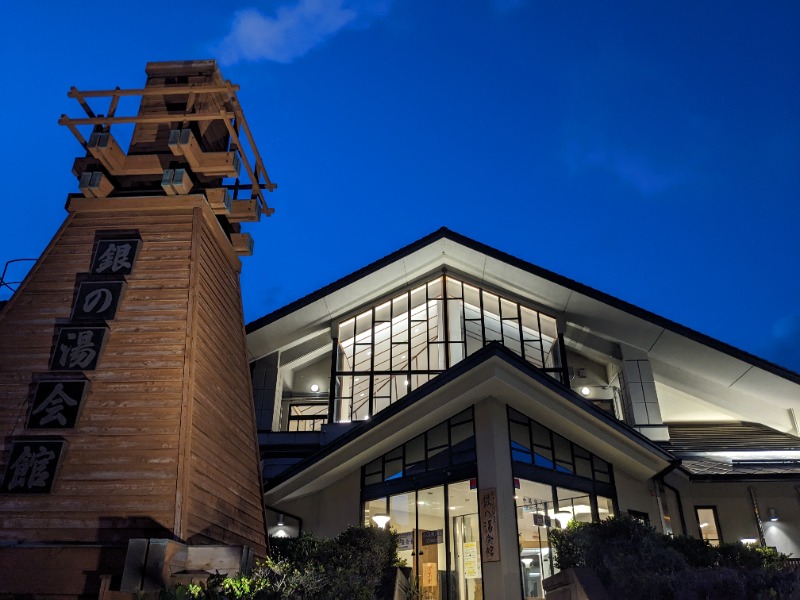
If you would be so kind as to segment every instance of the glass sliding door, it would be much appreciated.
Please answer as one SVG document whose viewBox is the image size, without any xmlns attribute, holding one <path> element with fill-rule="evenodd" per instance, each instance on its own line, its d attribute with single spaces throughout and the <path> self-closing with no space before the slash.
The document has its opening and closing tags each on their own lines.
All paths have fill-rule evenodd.
<svg viewBox="0 0 800 600">
<path fill-rule="evenodd" d="M 482 584 L 477 492 L 474 479 L 412 491 L 365 501 L 363 523 L 368 526 L 379 524 L 375 517 L 388 517 L 388 526 L 398 533 L 398 555 L 412 570 L 412 583 L 419 592 L 419 598 L 426 600 L 485 600 Z"/>
<path fill-rule="evenodd" d="M 443 485 L 432 488 L 417 491 L 417 506 L 418 526 L 416 536 L 417 558 L 417 575 L 418 585 L 424 600 L 444 600 L 445 596 L 448 557 L 445 542 L 445 497 Z"/>
<path fill-rule="evenodd" d="M 548 538 L 549 528 L 558 526 L 556 521 L 552 486 L 525 480 L 520 480 L 520 486 L 515 495 L 519 541 L 523 593 L 526 600 L 544 598 L 542 580 L 553 574 L 552 564 Z"/>
<path fill-rule="evenodd" d="M 412 572 L 416 574 L 416 510 L 416 492 L 411 492 L 391 496 L 389 500 L 390 506 L 390 517 L 389 526 L 398 533 L 398 557 L 412 568 Z"/>
<path fill-rule="evenodd" d="M 467 481 L 448 485 L 448 507 L 450 519 L 450 553 L 452 558 L 450 600 L 479 600 L 485 597 L 483 593 L 480 547 L 480 525 L 478 515 L 477 490 Z"/>
</svg>

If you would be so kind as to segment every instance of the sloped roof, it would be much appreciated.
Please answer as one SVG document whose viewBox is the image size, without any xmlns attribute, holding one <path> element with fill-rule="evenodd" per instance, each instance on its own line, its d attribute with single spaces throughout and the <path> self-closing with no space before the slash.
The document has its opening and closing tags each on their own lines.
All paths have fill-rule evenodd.
<svg viewBox="0 0 800 600">
<path fill-rule="evenodd" d="M 701 424 L 695 423 L 669 425 L 670 442 L 660 444 L 681 460 L 681 465 L 695 480 L 775 478 L 800 478 L 800 438 L 770 428 L 758 423 L 737 422 Z"/>
<path fill-rule="evenodd" d="M 332 322 L 370 302 L 444 269 L 487 287 L 505 291 L 565 319 L 567 344 L 590 349 L 601 343 L 606 349 L 617 343 L 623 343 L 646 352 L 660 381 L 697 396 L 711 399 L 721 406 L 727 404 L 750 420 L 764 416 L 766 424 L 781 426 L 769 420 L 769 410 L 762 410 L 759 402 L 782 410 L 797 406 L 800 395 L 800 375 L 792 371 L 573 280 L 510 255 L 447 229 L 443 228 L 353 273 L 248 324 L 248 347 L 253 358 L 259 358 L 296 342 L 328 334 Z"/>
<path fill-rule="evenodd" d="M 521 412 L 530 412 L 532 391 L 538 396 L 538 420 L 622 468 L 643 476 L 652 476 L 672 462 L 674 457 L 659 445 L 536 369 L 499 343 L 493 342 L 369 419 L 350 426 L 349 430 L 307 458 L 296 464 L 270 482 L 266 495 L 269 503 L 276 503 L 288 497 L 310 493 L 342 476 L 346 470 L 368 462 L 476 402 L 490 396 L 500 399 Z M 569 419 L 559 418 L 548 423 L 547 415 L 555 406 L 571 415 Z M 574 439 L 578 433 L 586 439 Z"/>
<path fill-rule="evenodd" d="M 800 438 L 773 429 L 758 423 L 736 422 L 706 424 L 690 423 L 669 425 L 670 441 L 662 445 L 672 452 L 687 453 L 718 451 L 800 451 Z"/>
</svg>

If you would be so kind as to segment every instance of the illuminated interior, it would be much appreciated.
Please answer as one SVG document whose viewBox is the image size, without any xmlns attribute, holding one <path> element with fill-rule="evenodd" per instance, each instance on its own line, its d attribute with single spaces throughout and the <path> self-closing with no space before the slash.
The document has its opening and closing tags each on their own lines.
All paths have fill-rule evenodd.
<svg viewBox="0 0 800 600">
<path fill-rule="evenodd" d="M 387 407 L 492 341 L 500 343 L 538 368 L 563 382 L 563 370 L 558 355 L 556 322 L 554 318 L 449 276 L 441 276 L 417 286 L 340 323 L 336 371 L 334 422 L 363 420 Z"/>
</svg>

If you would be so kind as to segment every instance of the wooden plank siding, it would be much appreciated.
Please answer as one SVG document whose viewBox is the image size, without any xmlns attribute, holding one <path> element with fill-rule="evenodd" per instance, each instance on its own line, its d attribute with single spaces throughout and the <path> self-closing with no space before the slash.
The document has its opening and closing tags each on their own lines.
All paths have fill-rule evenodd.
<svg viewBox="0 0 800 600">
<path fill-rule="evenodd" d="M 247 544 L 259 555 L 265 554 L 265 535 L 258 452 L 238 276 L 240 263 L 203 196 L 153 198 L 80 199 L 68 205 L 69 216 L 0 316 L 0 474 L 6 469 L 12 437 L 41 434 L 62 436 L 69 443 L 50 495 L 0 495 L 0 542 L 51 543 L 123 543 L 132 537 L 172 538 L 189 543 Z M 78 273 L 88 273 L 96 234 L 104 230 L 138 230 L 143 244 L 114 319 L 108 322 L 108 335 L 96 370 L 84 372 L 91 385 L 74 429 L 41 431 L 25 429 L 33 378 L 48 372 L 56 325 L 69 322 Z"/>
<path fill-rule="evenodd" d="M 240 290 L 237 271 L 230 267 L 239 263 L 228 244 L 220 243 L 221 230 L 215 220 L 204 219 L 197 240 L 199 244 L 196 268 L 196 309 L 193 314 L 194 367 L 193 386 L 192 444 L 187 453 L 192 474 L 185 489 L 187 505 L 186 540 L 200 539 L 232 544 L 245 543 L 255 548 L 257 554 L 265 553 L 263 515 L 258 450 Z M 219 429 L 227 424 L 224 434 Z"/>
</svg>

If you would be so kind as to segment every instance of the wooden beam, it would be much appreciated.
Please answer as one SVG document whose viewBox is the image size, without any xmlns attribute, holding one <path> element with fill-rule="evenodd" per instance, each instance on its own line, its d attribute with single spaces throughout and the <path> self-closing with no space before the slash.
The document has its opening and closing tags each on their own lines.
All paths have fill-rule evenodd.
<svg viewBox="0 0 800 600">
<path fill-rule="evenodd" d="M 166 85 L 162 87 L 151 87 L 140 89 L 124 89 L 117 88 L 113 90 L 103 90 L 79 91 L 76 87 L 72 86 L 67 95 L 71 98 L 90 98 L 114 96 L 146 96 L 167 95 L 189 93 L 203 94 L 210 93 L 231 92 L 240 91 L 240 85 L 227 82 L 223 84 L 215 84 L 209 85 L 205 84 L 187 85 Z"/>
<path fill-rule="evenodd" d="M 242 161 L 248 174 L 252 187 L 252 195 L 258 198 L 263 204 L 263 208 L 266 208 L 266 203 L 263 199 L 258 179 L 255 174 L 244 152 L 240 152 L 243 159 Z M 224 122 L 228 130 L 232 140 L 241 148 L 239 141 L 238 135 L 232 123 L 226 118 Z M 255 148 L 251 143 L 251 150 Z"/>
<path fill-rule="evenodd" d="M 260 221 L 261 215 L 261 208 L 260 204 L 257 200 L 253 199 L 251 200 L 241 200 L 233 201 L 228 219 L 230 222 L 256 222 Z"/>
<path fill-rule="evenodd" d="M 232 201 L 230 194 L 227 189 L 223 187 L 224 188 L 210 188 L 205 190 L 205 194 L 208 202 L 215 214 L 219 214 L 228 215 L 231 209 Z"/>
<path fill-rule="evenodd" d="M 141 115 L 125 117 L 104 117 L 82 118 L 73 118 L 63 115 L 58 122 L 61 125 L 96 125 L 131 124 L 152 123 L 156 124 L 161 123 L 169 123 L 183 121 L 197 122 L 206 121 L 211 121 L 221 119 L 231 119 L 235 117 L 234 113 L 227 113 L 225 110 L 218 113 L 181 113 L 165 115 Z"/>
<path fill-rule="evenodd" d="M 203 151 L 190 129 L 182 129 L 179 137 L 178 150 L 188 161 L 194 171 L 207 175 L 217 175 L 225 177 L 238 177 L 239 171 L 237 167 L 238 160 L 235 152 L 207 152 Z M 170 146 L 174 154 L 175 149 Z"/>
<path fill-rule="evenodd" d="M 270 192 L 277 187 L 277 186 L 271 182 L 264 166 L 256 145 L 243 114 L 243 110 L 238 102 L 238 99 L 234 96 L 232 99 L 232 105 L 238 122 L 240 122 L 254 155 L 257 166 L 260 166 L 266 182 L 270 187 Z"/>
<path fill-rule="evenodd" d="M 230 238 L 232 246 L 237 255 L 242 256 L 251 256 L 253 253 L 254 244 L 252 236 L 248 233 L 231 233 Z"/>
<path fill-rule="evenodd" d="M 110 103 L 109 108 L 107 112 L 107 117 L 114 117 L 116 110 L 120 97 L 119 95 L 114 95 Z M 121 90 L 118 86 L 115 90 Z M 93 115 L 88 115 L 91 116 Z"/>
<path fill-rule="evenodd" d="M 113 191 L 114 187 L 102 172 L 98 171 L 92 172 L 87 171 L 82 174 L 79 180 L 79 188 L 85 197 L 95 197 L 102 198 L 106 197 Z"/>
</svg>

